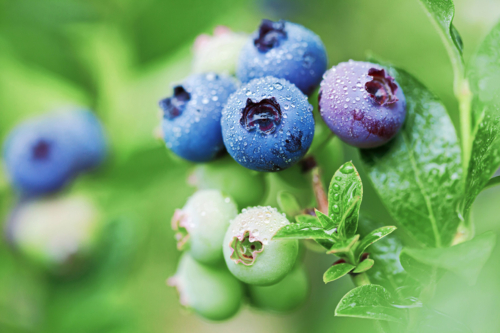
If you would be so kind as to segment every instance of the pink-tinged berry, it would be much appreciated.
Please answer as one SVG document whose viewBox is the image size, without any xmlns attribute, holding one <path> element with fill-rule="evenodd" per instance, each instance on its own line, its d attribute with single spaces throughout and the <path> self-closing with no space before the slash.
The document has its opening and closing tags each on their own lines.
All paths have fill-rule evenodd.
<svg viewBox="0 0 500 333">
<path fill-rule="evenodd" d="M 334 134 L 348 144 L 361 148 L 372 148 L 380 146 L 388 142 L 396 135 L 403 125 L 406 115 L 406 101 L 402 89 L 394 79 L 379 65 L 371 63 L 350 60 L 349 62 L 341 63 L 327 71 L 321 84 L 319 96 L 319 107 L 322 118 Z"/>
</svg>

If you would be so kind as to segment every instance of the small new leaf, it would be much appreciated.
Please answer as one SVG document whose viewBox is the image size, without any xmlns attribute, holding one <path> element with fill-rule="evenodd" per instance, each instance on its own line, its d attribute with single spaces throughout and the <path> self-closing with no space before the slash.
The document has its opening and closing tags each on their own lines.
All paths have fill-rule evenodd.
<svg viewBox="0 0 500 333">
<path fill-rule="evenodd" d="M 327 239 L 325 240 L 335 239 L 335 236 L 332 236 L 332 233 L 329 233 L 322 228 L 315 225 L 304 224 L 298 223 L 293 223 L 295 224 L 290 224 L 283 227 L 273 236 L 273 239 Z"/>
<path fill-rule="evenodd" d="M 327 283 L 338 279 L 342 277 L 347 274 L 355 268 L 355 266 L 347 263 L 341 263 L 331 266 L 324 274 L 323 279 L 325 283 Z"/>
<path fill-rule="evenodd" d="M 333 229 L 336 225 L 334 221 L 326 215 L 324 214 L 320 211 L 316 209 L 315 212 L 318 218 L 324 229 L 328 230 Z"/>
<path fill-rule="evenodd" d="M 385 226 L 372 231 L 368 234 L 357 244 L 355 252 L 355 258 L 359 259 L 361 256 L 370 245 L 388 235 L 397 229 L 393 226 Z"/>
<path fill-rule="evenodd" d="M 335 226 L 342 230 L 342 234 L 344 238 L 351 237 L 356 233 L 360 207 L 363 194 L 363 189 L 361 179 L 357 171 L 352 162 L 347 162 L 338 169 L 334 175 L 331 181 L 328 194 L 328 215 L 333 221 Z"/>
<path fill-rule="evenodd" d="M 302 214 L 295 216 L 295 218 L 296 222 L 304 225 L 308 225 L 320 227 L 324 227 L 323 226 L 320 222 L 317 217 L 310 215 Z"/>
<path fill-rule="evenodd" d="M 328 254 L 340 254 L 345 253 L 350 251 L 353 246 L 359 239 L 360 235 L 356 235 L 344 241 L 339 241 L 334 244 L 327 253 Z"/>
<path fill-rule="evenodd" d="M 378 285 L 370 284 L 368 285 L 364 285 L 353 289 L 344 296 L 340 301 L 335 310 L 335 315 L 338 316 L 363 318 L 377 320 L 382 320 L 400 323 L 405 323 L 408 315 L 407 309 L 400 307 L 394 306 L 393 300 L 391 294 L 383 287 Z"/>
<path fill-rule="evenodd" d="M 353 271 L 353 273 L 361 273 L 366 271 L 373 267 L 374 263 L 374 260 L 372 259 L 366 259 L 357 265 L 357 266 Z"/>
<path fill-rule="evenodd" d="M 296 199 L 294 195 L 288 192 L 284 191 L 280 191 L 277 196 L 277 201 L 281 211 L 285 213 L 289 219 L 293 219 L 295 216 L 300 214 L 301 210 L 300 206 Z"/>
</svg>

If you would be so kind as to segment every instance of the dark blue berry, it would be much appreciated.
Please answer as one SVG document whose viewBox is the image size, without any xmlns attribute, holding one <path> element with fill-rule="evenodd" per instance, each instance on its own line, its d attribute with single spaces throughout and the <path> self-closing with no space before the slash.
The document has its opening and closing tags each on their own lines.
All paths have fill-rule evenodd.
<svg viewBox="0 0 500 333">
<path fill-rule="evenodd" d="M 229 153 L 238 163 L 250 169 L 261 171 L 279 171 L 287 168 L 299 161 L 305 155 L 311 144 L 314 133 L 314 120 L 312 112 L 312 107 L 308 102 L 307 98 L 297 87 L 285 80 L 272 77 L 266 77 L 253 80 L 241 88 L 229 98 L 221 120 L 224 142 Z"/>
<path fill-rule="evenodd" d="M 319 84 L 322 76 L 327 67 L 327 55 L 323 44 L 317 35 L 300 25 L 285 21 L 273 22 L 269 20 L 263 20 L 259 28 L 251 37 L 240 53 L 237 69 L 237 76 L 243 82 L 248 82 L 253 79 L 268 76 L 286 79 L 297 86 L 304 94 L 311 94 Z"/>
</svg>

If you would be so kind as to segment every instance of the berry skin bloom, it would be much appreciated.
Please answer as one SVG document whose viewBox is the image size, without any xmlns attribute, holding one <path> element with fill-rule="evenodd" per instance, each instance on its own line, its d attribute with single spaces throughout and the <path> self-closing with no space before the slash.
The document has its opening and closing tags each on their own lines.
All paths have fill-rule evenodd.
<svg viewBox="0 0 500 333">
<path fill-rule="evenodd" d="M 223 115 L 221 120 L 224 143 L 229 154 L 240 164 L 250 169 L 258 171 L 278 171 L 286 169 L 296 163 L 305 155 L 311 144 L 314 134 L 314 120 L 312 112 L 312 107 L 303 93 L 287 80 L 270 77 L 253 80 L 241 88 L 230 97 L 223 111 Z"/>
<path fill-rule="evenodd" d="M 222 261 L 222 242 L 226 231 L 230 222 L 237 214 L 237 207 L 232 199 L 223 195 L 219 190 L 200 190 L 190 197 L 184 207 L 176 210 L 172 219 L 172 228 L 176 231 L 176 235 L 179 250 L 187 249 L 193 258 L 202 263 L 209 264 L 215 264 Z"/>
<path fill-rule="evenodd" d="M 319 96 L 319 107 L 322 118 L 334 134 L 346 143 L 359 148 L 372 148 L 380 146 L 388 142 L 398 133 L 404 122 L 406 115 L 406 104 L 405 97 L 401 88 L 397 83 L 380 65 L 350 60 L 349 62 L 341 63 L 329 70 L 325 75 L 321 85 Z"/>
<path fill-rule="evenodd" d="M 244 46 L 240 54 L 237 69 L 237 77 L 243 82 L 248 82 L 253 79 L 268 76 L 272 76 L 285 79 L 296 85 L 302 92 L 308 95 L 312 93 L 320 83 L 323 74 L 327 68 L 327 57 L 325 48 L 319 37 L 311 31 L 298 24 L 285 21 L 274 22 L 265 19 Z"/>
<path fill-rule="evenodd" d="M 257 206 L 243 210 L 230 224 L 223 242 L 224 257 L 227 265 L 232 274 L 242 281 L 249 284 L 266 286 L 275 284 L 282 280 L 293 268 L 298 254 L 298 240 L 273 240 L 272 238 L 281 227 L 290 224 L 284 215 L 280 213 L 274 208 Z"/>
<path fill-rule="evenodd" d="M 218 321 L 228 319 L 237 313 L 241 305 L 243 298 L 243 288 L 240 282 L 224 267 L 213 267 L 202 264 L 193 259 L 188 253 L 184 253 L 179 263 L 176 274 L 167 280 L 169 285 L 177 288 L 179 295 L 181 305 L 191 309 L 200 316 L 210 320 Z"/>
<path fill-rule="evenodd" d="M 205 162 L 213 159 L 225 148 L 222 139 L 220 122 L 222 109 L 230 94 L 237 90 L 237 82 L 229 76 L 212 73 L 191 75 L 180 84 L 174 87 L 172 96 L 159 101 L 159 105 L 163 112 L 162 129 L 167 147 L 180 157 L 195 162 Z"/>
<path fill-rule="evenodd" d="M 25 196 L 37 195 L 52 192 L 60 189 L 74 177 L 75 173 L 78 150 L 73 137 L 59 126 L 51 117 L 40 117 L 28 121 L 21 124 L 10 133 L 4 145 L 3 157 L 7 172 L 12 185 Z"/>
</svg>

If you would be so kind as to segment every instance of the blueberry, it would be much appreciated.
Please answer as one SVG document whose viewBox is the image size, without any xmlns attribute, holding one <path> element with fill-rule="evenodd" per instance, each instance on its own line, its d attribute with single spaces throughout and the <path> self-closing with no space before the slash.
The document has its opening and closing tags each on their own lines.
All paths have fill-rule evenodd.
<svg viewBox="0 0 500 333">
<path fill-rule="evenodd" d="M 237 313 L 241 305 L 243 297 L 243 289 L 241 283 L 233 276 L 228 271 L 226 267 L 213 267 L 202 264 L 193 259 L 188 253 L 185 253 L 180 260 L 176 274 L 168 280 L 168 284 L 177 288 L 179 295 L 181 305 L 193 310 L 197 314 L 207 319 L 216 321 L 228 319 Z"/>
<path fill-rule="evenodd" d="M 398 133 L 404 122 L 406 115 L 406 104 L 405 97 L 401 88 L 397 83 L 380 65 L 350 60 L 334 67 L 327 72 L 321 84 L 319 99 L 319 107 L 322 118 L 333 132 L 344 142 L 359 148 L 371 148 L 380 146 L 388 142 Z"/>
<path fill-rule="evenodd" d="M 309 285 L 307 275 L 305 269 L 300 265 L 296 265 L 290 273 L 286 275 L 284 279 L 274 285 L 268 286 L 261 286 L 249 285 L 249 295 L 252 304 L 260 309 L 282 313 L 291 311 L 297 308 L 306 301 L 309 291 Z"/>
<path fill-rule="evenodd" d="M 244 46 L 240 54 L 237 67 L 237 77 L 243 82 L 248 82 L 253 79 L 268 76 L 272 76 L 286 79 L 297 86 L 304 94 L 311 94 L 319 84 L 323 74 L 327 68 L 327 57 L 325 48 L 319 37 L 311 31 L 298 24 L 285 21 L 274 22 L 264 19 L 259 28 L 251 37 Z"/>
<path fill-rule="evenodd" d="M 228 76 L 209 73 L 192 75 L 186 79 L 180 84 L 174 87 L 172 96 L 164 99 L 159 102 L 160 107 L 163 111 L 162 129 L 167 147 L 182 158 L 195 162 L 204 162 L 214 159 L 224 148 L 220 123 L 222 109 L 229 95 L 235 91 L 237 87 L 235 80 Z"/>
<path fill-rule="evenodd" d="M 172 219 L 172 227 L 176 232 L 176 236 L 179 250 L 187 248 L 193 258 L 205 264 L 213 264 L 222 261 L 222 242 L 226 231 L 230 222 L 237 214 L 237 207 L 232 199 L 223 195 L 219 190 L 200 190 L 190 197 L 184 207 L 176 210 Z"/>
<path fill-rule="evenodd" d="M 72 195 L 64 197 L 49 197 L 41 199 L 30 199 L 19 204 L 12 214 L 8 227 L 10 239 L 16 248 L 28 258 L 33 261 L 55 271 L 67 270 L 78 264 L 91 253 L 94 248 L 100 228 L 101 214 L 95 205 L 88 197 L 81 195 Z"/>
<path fill-rule="evenodd" d="M 229 155 L 208 163 L 197 164 L 194 170 L 189 177 L 188 181 L 199 189 L 217 189 L 229 195 L 235 200 L 239 207 L 245 207 L 257 205 L 263 200 L 266 194 L 266 182 L 264 174 L 253 171 L 245 168 L 236 163 Z"/>
<path fill-rule="evenodd" d="M 50 117 L 44 117 L 30 120 L 21 124 L 10 133 L 4 145 L 4 162 L 11 182 L 15 188 L 25 195 L 36 195 L 55 191 L 60 189 L 74 177 L 78 152 L 76 148 L 75 140 Z"/>
<path fill-rule="evenodd" d="M 253 80 L 239 89 L 230 97 L 224 109 L 221 121 L 224 143 L 229 154 L 240 164 L 250 169 L 261 171 L 278 171 L 288 168 L 297 162 L 305 155 L 311 144 L 314 134 L 314 118 L 312 112 L 312 107 L 303 93 L 287 80 L 270 77 Z"/>
<path fill-rule="evenodd" d="M 279 229 L 289 223 L 284 214 L 280 214 L 275 208 L 259 206 L 245 209 L 234 219 L 228 229 L 223 243 L 224 257 L 227 265 L 232 274 L 245 283 L 256 285 L 272 285 L 279 282 L 292 270 L 298 255 L 298 240 L 273 240 L 272 238 Z"/>
<path fill-rule="evenodd" d="M 89 170 L 97 167 L 103 162 L 107 155 L 108 151 L 107 138 L 103 127 L 98 118 L 91 111 L 83 109 L 74 109 L 63 112 L 56 113 L 52 119 L 59 124 L 63 129 L 69 132 L 69 134 L 75 138 L 76 149 L 78 149 L 76 167 L 80 170 Z"/>
</svg>

